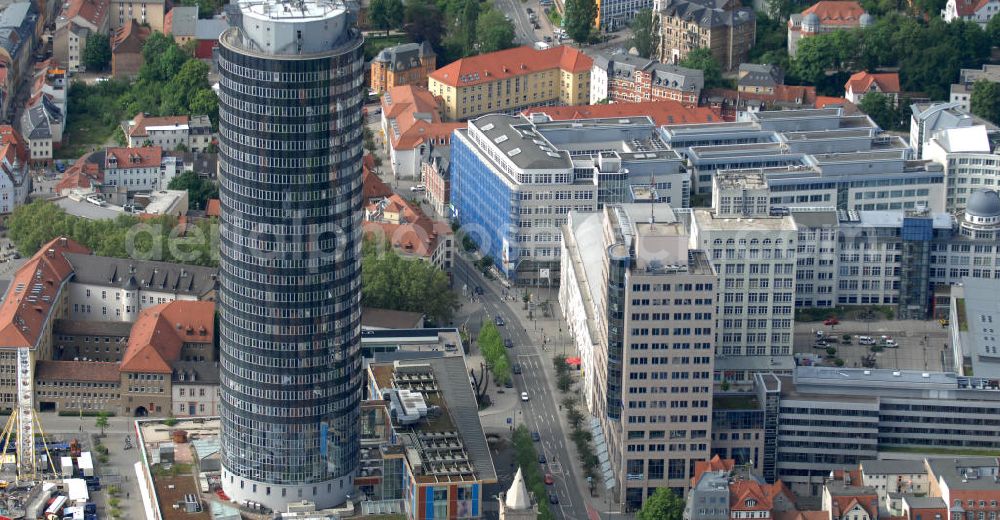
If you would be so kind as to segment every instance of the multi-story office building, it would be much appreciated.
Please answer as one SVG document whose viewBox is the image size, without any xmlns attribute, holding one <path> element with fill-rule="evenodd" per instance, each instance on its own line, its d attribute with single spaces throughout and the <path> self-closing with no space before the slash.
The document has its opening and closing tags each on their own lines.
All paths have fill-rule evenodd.
<svg viewBox="0 0 1000 520">
<path fill-rule="evenodd" d="M 880 454 L 900 450 L 922 449 L 929 453 L 946 453 L 950 450 L 972 449 L 993 450 L 1000 448 L 1000 441 L 994 433 L 1000 426 L 1000 391 L 994 379 L 957 376 L 953 373 L 801 366 L 796 368 L 793 377 L 762 374 L 757 377 L 758 391 L 763 383 L 776 387 L 777 407 L 764 408 L 765 424 L 772 422 L 777 426 L 773 432 L 765 432 L 766 442 L 774 442 L 776 447 L 776 478 L 780 478 L 798 494 L 818 495 L 833 469 L 855 468 L 860 461 L 880 458 Z"/>
<path fill-rule="evenodd" d="M 618 53 L 609 55 L 597 53 L 593 57 L 593 67 L 591 72 L 590 103 L 597 104 L 603 101 L 633 103 L 667 99 L 677 101 L 691 107 L 697 106 L 704 83 L 704 73 L 700 70 L 690 69 L 671 64 L 666 64 L 625 53 Z"/>
<path fill-rule="evenodd" d="M 741 63 L 748 62 L 749 51 L 755 42 L 756 20 L 754 10 L 750 7 L 741 5 L 740 0 L 653 0 L 654 28 L 657 32 L 657 54 L 659 61 L 666 63 L 676 63 L 684 59 L 695 48 L 709 48 L 713 56 L 723 69 L 729 71 L 737 69 Z"/>
<path fill-rule="evenodd" d="M 543 114 L 533 114 L 530 118 L 496 115 L 484 116 L 469 122 L 468 128 L 457 130 L 452 140 L 451 161 L 451 197 L 454 210 L 463 227 L 484 253 L 492 255 L 498 268 L 504 275 L 520 284 L 555 283 L 559 270 L 559 234 L 569 211 L 593 212 L 604 204 L 632 201 L 631 186 L 654 184 L 657 200 L 680 207 L 687 205 L 688 177 L 681 169 L 681 159 L 662 142 L 649 117 L 553 121 Z"/>
<path fill-rule="evenodd" d="M 650 9 L 653 4 L 653 0 L 599 0 L 597 3 L 597 19 L 596 24 L 599 29 L 609 32 L 616 31 L 624 27 L 629 26 L 639 12 L 646 9 Z"/>
<path fill-rule="evenodd" d="M 523 46 L 515 48 L 463 58 L 438 69 L 428 76 L 428 89 L 443 100 L 443 116 L 449 120 L 465 120 L 492 113 L 516 113 L 533 106 L 585 104 L 590 98 L 590 76 L 593 60 L 574 46 L 561 46 L 545 49 Z"/>
<path fill-rule="evenodd" d="M 253 500 L 275 510 L 284 510 L 289 503 L 309 500 L 321 508 L 341 504 L 351 492 L 359 458 L 359 415 L 362 385 L 360 342 L 360 269 L 362 186 L 362 103 L 364 98 L 363 39 L 354 25 L 354 15 L 340 0 L 312 0 L 291 5 L 270 0 L 239 3 L 240 20 L 219 37 L 221 254 L 220 265 L 221 428 L 222 486 L 228 496 L 237 501 Z M 274 122 L 256 125 L 263 118 Z"/>
<path fill-rule="evenodd" d="M 771 215 L 767 184 L 763 175 L 716 176 L 714 184 L 712 210 L 695 209 L 690 213 L 691 247 L 705 250 L 719 276 L 717 314 L 715 379 L 742 384 L 752 383 L 752 373 L 761 371 L 788 372 L 794 365 L 792 354 L 792 340 L 796 258 L 795 244 L 797 236 L 795 222 L 790 216 Z"/>
<path fill-rule="evenodd" d="M 635 509 L 659 487 L 669 487 L 682 494 L 689 486 L 695 462 L 708 459 L 712 405 L 712 346 L 715 324 L 717 276 L 704 251 L 689 248 L 686 227 L 676 219 L 669 205 L 661 204 L 606 205 L 601 213 L 571 213 L 562 237 L 562 281 L 558 298 L 582 358 L 585 401 L 591 413 L 599 419 L 613 472 L 604 475 L 604 484 L 615 492 L 627 509 Z"/>
<path fill-rule="evenodd" d="M 921 159 L 928 158 L 924 150 L 928 144 L 940 131 L 959 128 L 967 128 L 975 126 L 985 126 L 992 142 L 996 141 L 1000 132 L 1000 128 L 988 121 L 972 114 L 959 103 L 955 102 L 937 102 L 935 103 L 915 103 L 910 106 L 911 116 L 909 135 L 909 145 L 914 153 L 914 158 Z"/>
<path fill-rule="evenodd" d="M 984 189 L 991 190 L 1000 186 L 1000 154 L 997 154 L 988 128 L 983 124 L 969 127 L 946 129 L 937 132 L 924 147 L 924 157 L 941 165 L 945 173 L 945 209 L 953 213 L 963 210 L 966 206 L 970 196 L 978 190 Z"/>
</svg>

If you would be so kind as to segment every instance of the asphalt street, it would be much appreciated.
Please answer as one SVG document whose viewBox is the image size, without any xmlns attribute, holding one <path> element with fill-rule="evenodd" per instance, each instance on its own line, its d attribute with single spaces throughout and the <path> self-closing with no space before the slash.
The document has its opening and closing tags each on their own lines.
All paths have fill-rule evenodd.
<svg viewBox="0 0 1000 520">
<path fill-rule="evenodd" d="M 512 360 L 521 364 L 522 373 L 514 376 L 515 393 L 528 392 L 530 400 L 519 403 L 511 417 L 516 426 L 523 424 L 540 435 L 542 441 L 536 445 L 547 461 L 542 468 L 543 473 L 552 473 L 556 483 L 549 488 L 558 495 L 559 504 L 551 506 L 557 517 L 569 520 L 581 520 L 589 517 L 575 461 L 569 446 L 568 430 L 564 430 L 560 415 L 559 395 L 551 381 L 556 380 L 551 360 L 552 350 L 542 350 L 538 340 L 531 337 L 535 332 L 533 323 L 511 306 L 521 306 L 521 301 L 507 302 L 502 299 L 503 288 L 496 282 L 488 282 L 461 256 L 457 256 L 454 269 L 456 286 L 460 291 L 464 283 L 470 292 L 477 286 L 483 287 L 482 310 L 469 317 L 470 334 L 474 337 L 481 318 L 491 320 L 500 315 L 506 324 L 501 329 L 502 336 L 513 339 Z"/>
</svg>

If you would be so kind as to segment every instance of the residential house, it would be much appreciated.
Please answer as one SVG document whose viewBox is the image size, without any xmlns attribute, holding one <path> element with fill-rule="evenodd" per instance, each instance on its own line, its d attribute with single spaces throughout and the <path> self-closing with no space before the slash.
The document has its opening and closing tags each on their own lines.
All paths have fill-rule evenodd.
<svg viewBox="0 0 1000 520">
<path fill-rule="evenodd" d="M 131 20 L 123 26 L 115 29 L 111 44 L 112 52 L 112 76 L 121 79 L 128 79 L 136 76 L 144 61 L 142 53 L 142 48 L 152 29 L 141 25 L 136 20 Z"/>
<path fill-rule="evenodd" d="M 808 86 L 779 85 L 768 88 L 763 86 L 747 86 L 748 90 L 744 91 L 730 89 L 707 89 L 702 92 L 701 105 L 719 112 L 724 120 L 729 121 L 737 120 L 741 114 L 759 112 L 763 110 L 774 110 L 812 108 L 820 108 L 824 106 L 822 97 L 816 95 L 816 87 Z M 762 92 L 758 93 L 751 91 L 759 88 L 761 90 L 772 90 L 772 92 Z M 840 98 L 838 102 L 847 102 Z"/>
<path fill-rule="evenodd" d="M 849 0 L 821 0 L 804 11 L 790 16 L 787 24 L 788 28 L 788 52 L 790 56 L 795 56 L 800 39 L 839 30 L 847 30 L 868 27 L 874 22 L 874 17 L 866 12 L 857 1 Z"/>
<path fill-rule="evenodd" d="M 386 184 L 374 173 L 366 169 L 363 173 L 363 200 L 366 206 L 371 203 L 390 197 L 393 193 L 392 189 Z"/>
<path fill-rule="evenodd" d="M 590 76 L 593 60 L 577 48 L 570 46 L 558 46 L 540 50 L 527 45 L 515 48 L 463 58 L 436 70 L 429 76 L 428 90 L 443 101 L 443 118 L 454 121 L 465 120 L 490 113 L 516 113 L 533 106 L 585 104 L 590 97 Z"/>
<path fill-rule="evenodd" d="M 764 64 L 740 63 L 737 79 L 737 90 L 742 93 L 770 94 L 774 94 L 778 88 L 784 84 L 784 73 L 778 66 L 774 65 Z"/>
<path fill-rule="evenodd" d="M 656 0 L 654 4 L 654 15 L 658 17 L 658 22 L 653 21 L 657 33 L 657 56 L 660 62 L 677 64 L 686 57 L 690 51 L 699 48 L 708 48 L 723 70 L 731 71 L 737 69 L 738 65 L 748 61 L 749 51 L 754 45 L 756 33 L 756 20 L 754 10 L 748 6 L 742 6 L 739 0 Z"/>
<path fill-rule="evenodd" d="M 438 146 L 432 148 L 428 160 L 421 164 L 421 180 L 426 189 L 425 197 L 438 216 L 442 218 L 452 218 L 452 214 L 450 201 L 451 193 L 450 147 Z"/>
<path fill-rule="evenodd" d="M 164 23 L 166 11 L 166 0 L 111 0 L 110 23 L 111 30 L 117 30 L 127 26 L 133 20 L 148 27 L 151 31 L 164 32 Z"/>
<path fill-rule="evenodd" d="M 556 106 L 537 107 L 524 110 L 523 114 L 527 116 L 538 113 L 543 113 L 553 121 L 649 116 L 658 125 L 694 124 L 719 122 L 722 120 L 718 111 L 705 107 L 689 107 L 676 100 L 663 100 L 636 102 L 622 102 L 588 105 Z"/>
<path fill-rule="evenodd" d="M 63 8 L 56 22 L 56 28 L 53 34 L 52 44 L 53 58 L 68 71 L 75 72 L 81 71 L 82 55 L 88 37 L 92 34 L 108 35 L 110 31 L 110 0 L 70 0 Z"/>
<path fill-rule="evenodd" d="M 14 110 L 11 104 L 17 88 L 30 72 L 33 61 L 34 44 L 37 40 L 35 32 L 39 17 L 35 4 L 25 1 L 7 4 L 0 13 L 0 117 L 6 119 L 10 117 Z"/>
<path fill-rule="evenodd" d="M 178 5 L 173 7 L 164 17 L 164 34 L 170 35 L 179 46 L 196 39 L 196 29 L 199 18 L 198 13 L 199 9 L 197 5 L 189 6 Z"/>
<path fill-rule="evenodd" d="M 64 121 L 64 114 L 54 102 L 50 96 L 41 95 L 23 111 L 20 123 L 20 131 L 27 141 L 31 164 L 39 166 L 46 166 L 50 164 L 53 156 L 53 147 L 61 140 Z"/>
<path fill-rule="evenodd" d="M 212 127 L 210 119 L 207 115 L 187 116 L 150 117 L 145 114 L 139 113 L 131 120 L 122 122 L 121 126 L 129 147 L 158 146 L 166 150 L 174 150 L 181 146 L 191 152 L 205 152 L 212 143 Z"/>
<path fill-rule="evenodd" d="M 967 112 L 971 112 L 971 94 L 976 81 L 983 80 L 994 83 L 1000 82 L 1000 65 L 984 64 L 981 69 L 960 69 L 960 73 L 958 83 L 951 85 L 950 96 L 950 101 L 954 103 L 960 103 L 961 108 Z"/>
<path fill-rule="evenodd" d="M 894 103 L 898 102 L 898 98 L 901 91 L 900 86 L 899 73 L 870 73 L 866 71 L 862 71 L 856 73 L 851 76 L 845 85 L 845 99 L 856 105 L 859 104 L 865 95 L 872 92 L 878 92 L 884 94 L 890 98 Z"/>
<path fill-rule="evenodd" d="M 419 175 L 422 163 L 426 161 L 433 146 L 449 146 L 454 129 L 465 127 L 464 123 L 443 122 L 440 113 L 439 99 L 424 87 L 405 85 L 392 88 L 381 97 L 382 115 L 382 132 L 384 137 L 390 166 L 398 179 L 415 179 Z"/>
<path fill-rule="evenodd" d="M 990 20 L 1000 11 L 1000 1 L 996 0 L 948 0 L 944 8 L 941 12 L 942 18 L 947 22 L 958 20 L 970 21 L 979 24 L 981 28 L 985 29 Z"/>
<path fill-rule="evenodd" d="M 383 49 L 372 61 L 370 67 L 370 89 L 377 93 L 385 92 L 397 86 L 410 85 L 426 87 L 428 75 L 436 69 L 436 55 L 427 41 L 422 43 L 407 43 Z"/>
<path fill-rule="evenodd" d="M 940 497 L 948 509 L 948 520 L 965 520 L 982 517 L 987 520 L 997 512 L 1000 500 L 1000 461 L 997 457 L 955 457 L 927 458 L 926 463 L 930 489 L 929 496 Z M 933 520 L 927 517 L 923 520 Z"/>
<path fill-rule="evenodd" d="M 209 19 L 200 19 L 197 21 L 195 37 L 197 41 L 195 49 L 195 57 L 204 60 L 211 60 L 213 57 L 213 49 L 217 47 L 219 38 L 224 31 L 229 28 L 230 23 L 225 15 L 219 15 Z"/>
<path fill-rule="evenodd" d="M 658 100 L 672 100 L 680 102 L 689 107 L 697 106 L 701 91 L 704 86 L 704 73 L 700 70 L 690 69 L 622 53 L 608 55 L 596 52 L 593 57 L 593 66 L 591 70 L 590 97 L 590 104 L 597 104 L 605 100 L 613 102 L 640 102 Z"/>
<path fill-rule="evenodd" d="M 389 243 L 400 256 L 422 259 L 443 270 L 450 273 L 454 258 L 454 233 L 446 222 L 433 220 L 422 212 L 419 206 L 414 206 L 397 194 L 393 194 L 387 198 L 370 203 L 365 207 L 365 220 L 363 227 L 365 234 L 380 243 Z"/>
<path fill-rule="evenodd" d="M 161 164 L 163 159 L 162 148 L 157 146 L 131 148 L 111 147 L 105 149 L 103 169 L 104 184 L 111 188 L 121 186 L 129 192 L 143 192 L 165 190 L 170 181 L 161 170 Z"/>
<path fill-rule="evenodd" d="M 746 468 L 736 465 L 734 459 L 722 459 L 716 455 L 710 461 L 696 461 L 683 515 L 684 520 L 786 519 L 786 514 L 799 514 L 796 503 L 798 498 L 779 479 L 773 484 L 769 484 Z"/>
<path fill-rule="evenodd" d="M 829 512 L 829 520 L 879 520 L 879 498 L 877 492 L 874 488 L 863 486 L 861 480 L 857 478 L 858 471 L 847 472 L 842 480 L 833 479 L 827 482 L 823 487 L 822 500 L 822 510 Z"/>
<path fill-rule="evenodd" d="M 2 125 L 0 129 L 0 135 L 2 135 L 2 145 L 0 145 L 0 219 L 5 223 L 8 215 L 19 206 L 25 203 L 32 190 L 32 178 L 30 174 L 26 147 L 23 141 L 13 128 L 8 125 Z"/>
</svg>

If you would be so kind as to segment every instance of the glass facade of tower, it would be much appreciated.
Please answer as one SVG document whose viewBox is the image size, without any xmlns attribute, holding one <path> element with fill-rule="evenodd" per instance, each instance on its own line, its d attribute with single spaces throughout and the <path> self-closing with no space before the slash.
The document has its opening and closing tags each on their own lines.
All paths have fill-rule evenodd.
<svg viewBox="0 0 1000 520">
<path fill-rule="evenodd" d="M 221 219 L 219 315 L 221 386 L 222 455 L 226 491 L 241 490 L 270 506 L 269 496 L 277 503 L 342 494 L 358 463 L 361 386 L 360 329 L 360 268 L 362 188 L 363 70 L 362 37 L 352 28 L 329 52 L 306 54 L 270 54 L 259 50 L 234 26 L 220 37 L 219 130 Z"/>
</svg>

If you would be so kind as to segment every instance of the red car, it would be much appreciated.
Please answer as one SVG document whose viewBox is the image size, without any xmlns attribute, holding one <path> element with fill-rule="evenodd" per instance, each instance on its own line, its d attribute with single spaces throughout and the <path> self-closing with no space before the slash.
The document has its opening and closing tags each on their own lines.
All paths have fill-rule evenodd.
<svg viewBox="0 0 1000 520">
<path fill-rule="evenodd" d="M 824 321 L 824 325 L 829 326 L 833 326 L 839 324 L 839 320 L 835 317 L 830 317 Z"/>
<path fill-rule="evenodd" d="M 553 485 L 554 483 L 554 478 L 552 474 L 547 473 L 544 478 L 544 481 L 546 485 Z"/>
</svg>

